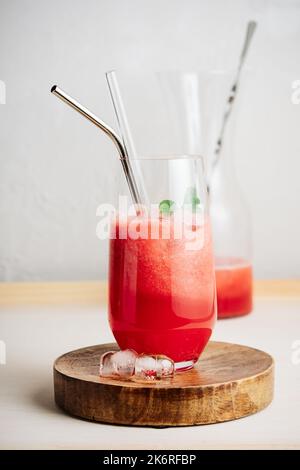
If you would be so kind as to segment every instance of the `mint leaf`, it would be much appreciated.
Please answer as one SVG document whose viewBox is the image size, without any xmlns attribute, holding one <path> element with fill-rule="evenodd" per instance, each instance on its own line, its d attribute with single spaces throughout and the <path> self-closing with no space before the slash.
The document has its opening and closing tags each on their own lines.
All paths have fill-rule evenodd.
<svg viewBox="0 0 300 470">
<path fill-rule="evenodd" d="M 159 209 L 160 213 L 168 214 L 172 214 L 174 210 L 175 204 L 175 202 L 171 200 L 166 200 L 168 199 L 161 201 L 159 205 Z"/>
<path fill-rule="evenodd" d="M 198 204 L 199 206 L 201 202 L 199 197 L 197 196 L 197 192 L 195 187 L 193 186 L 188 188 L 187 188 L 184 199 L 184 204 L 191 204 L 193 212 L 194 211 L 196 211 Z"/>
<path fill-rule="evenodd" d="M 198 205 L 200 205 L 200 199 L 196 196 L 195 196 L 192 201 L 192 210 L 194 211 L 196 210 Z"/>
</svg>

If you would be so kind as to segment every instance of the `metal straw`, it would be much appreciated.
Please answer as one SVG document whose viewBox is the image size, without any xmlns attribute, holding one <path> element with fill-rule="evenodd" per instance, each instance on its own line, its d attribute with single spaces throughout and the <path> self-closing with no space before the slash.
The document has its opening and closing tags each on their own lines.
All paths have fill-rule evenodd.
<svg viewBox="0 0 300 470">
<path fill-rule="evenodd" d="M 117 148 L 119 155 L 120 159 L 130 191 L 134 204 L 141 205 L 142 203 L 138 189 L 131 166 L 126 149 L 123 144 L 120 138 L 113 129 L 77 101 L 55 85 L 51 89 L 51 93 L 52 93 L 78 112 L 102 130 L 105 134 L 109 136 Z"/>
<path fill-rule="evenodd" d="M 215 152 L 215 158 L 212 164 L 212 171 L 217 164 L 219 160 L 221 150 L 225 131 L 228 120 L 233 108 L 233 104 L 237 94 L 240 79 L 240 75 L 253 37 L 257 24 L 255 21 L 248 22 L 246 34 L 243 46 L 241 53 L 238 67 L 236 77 L 229 94 L 223 119 L 220 134 L 217 142 L 217 146 Z"/>
</svg>

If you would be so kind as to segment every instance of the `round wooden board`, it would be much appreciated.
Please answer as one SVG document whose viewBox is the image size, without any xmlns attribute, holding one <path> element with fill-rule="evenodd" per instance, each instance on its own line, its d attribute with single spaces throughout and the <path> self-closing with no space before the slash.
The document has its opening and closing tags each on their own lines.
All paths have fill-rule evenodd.
<svg viewBox="0 0 300 470">
<path fill-rule="evenodd" d="M 75 416 L 94 421 L 117 424 L 147 426 L 173 426 L 196 425 L 223 422 L 247 416 L 262 410 L 273 400 L 274 364 L 272 357 L 264 352 L 244 346 L 227 343 L 210 341 L 200 359 L 192 370 L 176 373 L 174 378 L 153 382 L 136 382 L 132 380 L 118 380 L 99 377 L 100 356 L 106 351 L 119 349 L 115 343 L 88 347 L 70 352 L 58 358 L 54 365 L 54 380 L 55 398 L 57 405 L 70 414 Z"/>
</svg>

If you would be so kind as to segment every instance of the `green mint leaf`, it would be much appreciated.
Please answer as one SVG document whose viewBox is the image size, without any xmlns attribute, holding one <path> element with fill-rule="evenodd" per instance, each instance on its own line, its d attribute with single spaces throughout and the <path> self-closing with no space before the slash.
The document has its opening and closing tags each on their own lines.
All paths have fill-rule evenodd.
<svg viewBox="0 0 300 470">
<path fill-rule="evenodd" d="M 193 199 L 192 204 L 192 210 L 195 211 L 196 211 L 198 205 L 200 205 L 200 199 L 197 197 Z"/>
<path fill-rule="evenodd" d="M 171 200 L 166 200 L 168 199 L 161 201 L 159 205 L 159 209 L 160 213 L 167 214 L 172 214 L 174 210 L 175 204 L 175 202 Z"/>
<path fill-rule="evenodd" d="M 184 204 L 191 204 L 193 212 L 194 211 L 196 211 L 198 204 L 199 206 L 201 202 L 199 197 L 197 196 L 197 192 L 195 187 L 193 186 L 188 188 L 187 188 L 184 199 Z"/>
</svg>

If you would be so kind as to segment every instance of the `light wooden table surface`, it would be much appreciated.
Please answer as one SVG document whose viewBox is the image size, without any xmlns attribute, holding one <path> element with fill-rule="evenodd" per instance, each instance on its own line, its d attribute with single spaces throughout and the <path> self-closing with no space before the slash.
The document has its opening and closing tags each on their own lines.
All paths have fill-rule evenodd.
<svg viewBox="0 0 300 470">
<path fill-rule="evenodd" d="M 21 448 L 74 449 L 179 449 L 300 448 L 300 281 L 260 281 L 255 284 L 255 311 L 248 317 L 219 321 L 213 335 L 213 339 L 244 344 L 264 350 L 273 355 L 276 364 L 275 397 L 271 406 L 260 413 L 240 420 L 215 425 L 181 428 L 156 429 L 106 425 L 87 422 L 67 416 L 57 409 L 53 401 L 52 365 L 55 358 L 66 351 L 93 344 L 108 342 L 113 339 L 106 318 L 106 285 L 98 282 L 68 283 L 0 284 L 0 350 L 6 350 L 6 364 L 0 364 L 0 448 L 7 449 Z"/>
</svg>

